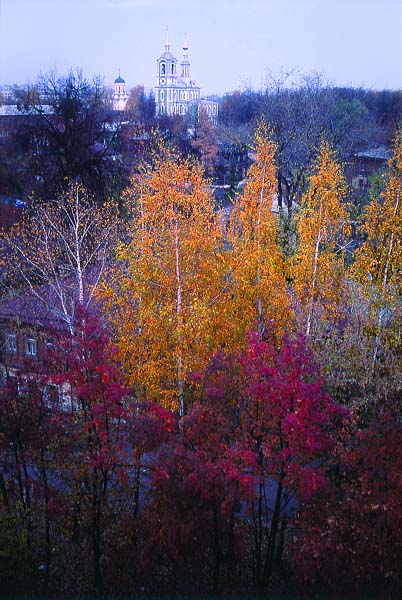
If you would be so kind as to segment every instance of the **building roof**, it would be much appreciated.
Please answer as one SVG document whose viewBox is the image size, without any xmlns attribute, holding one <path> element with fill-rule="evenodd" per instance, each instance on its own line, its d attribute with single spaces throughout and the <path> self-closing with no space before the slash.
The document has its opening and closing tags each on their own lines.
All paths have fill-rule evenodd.
<svg viewBox="0 0 402 600">
<path fill-rule="evenodd" d="M 173 60 L 177 62 L 177 60 L 174 56 L 170 51 L 164 51 L 160 57 L 159 56 L 159 60 L 163 59 L 168 60 Z"/>
<path fill-rule="evenodd" d="M 380 146 L 377 148 L 367 149 L 367 150 L 357 153 L 358 158 L 366 158 L 370 159 L 386 161 L 391 158 L 391 153 L 388 148 L 384 146 Z"/>
<path fill-rule="evenodd" d="M 125 81 L 120 75 L 115 79 L 114 83 L 125 83 Z"/>
<path fill-rule="evenodd" d="M 54 113 L 54 108 L 49 105 L 42 105 L 30 106 L 26 108 L 22 105 L 4 105 L 0 107 L 0 116 L 22 116 L 31 115 L 44 114 L 48 115 Z"/>
</svg>

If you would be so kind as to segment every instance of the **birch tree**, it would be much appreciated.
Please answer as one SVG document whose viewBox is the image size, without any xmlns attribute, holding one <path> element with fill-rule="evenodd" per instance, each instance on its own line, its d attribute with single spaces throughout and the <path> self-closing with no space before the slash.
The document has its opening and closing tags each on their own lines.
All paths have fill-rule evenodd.
<svg viewBox="0 0 402 600">
<path fill-rule="evenodd" d="M 107 262 L 115 239 L 117 224 L 112 205 L 97 207 L 80 184 L 72 184 L 67 191 L 51 201 L 44 203 L 35 200 L 19 222 L 8 232 L 0 231 L 1 254 L 8 287 L 12 290 L 12 294 L 25 294 L 28 290 L 33 300 L 43 314 L 50 314 L 53 319 L 62 320 L 71 330 L 76 304 L 86 308 L 91 304 L 94 294 Z"/>
<path fill-rule="evenodd" d="M 133 180 L 128 195 L 134 199 L 134 212 L 128 241 L 118 247 L 117 256 L 119 260 L 101 294 L 105 308 L 113 321 L 123 361 L 130 383 L 136 387 L 138 396 L 142 399 L 159 402 L 166 407 L 177 409 L 182 416 L 185 411 L 185 379 L 188 372 L 203 367 L 211 353 L 217 349 L 225 338 L 224 301 L 228 284 L 224 276 L 223 245 L 221 231 L 213 212 L 214 200 L 203 178 L 201 168 L 191 161 L 178 159 L 169 153 L 157 161 L 154 169 L 147 169 L 141 181 Z"/>
<path fill-rule="evenodd" d="M 229 231 L 229 238 L 231 245 L 233 300 L 232 304 L 233 316 L 230 320 L 235 329 L 234 333 L 243 341 L 248 331 L 255 327 L 262 336 L 268 321 L 274 321 L 280 331 L 288 323 L 290 315 L 290 304 L 286 286 L 284 258 L 278 243 L 278 217 L 273 212 L 273 203 L 276 197 L 275 146 L 270 139 L 267 126 L 262 121 L 257 130 L 255 136 L 255 162 L 250 168 L 244 193 L 235 203 L 232 213 Z"/>
<path fill-rule="evenodd" d="M 402 182 L 402 131 L 398 131 L 395 139 L 393 155 L 388 164 L 388 172 L 386 185 L 383 197 L 373 201 L 367 208 L 362 220 L 362 232 L 366 242 L 356 251 L 356 260 L 352 269 L 353 278 L 362 285 L 363 295 L 369 303 L 369 319 L 373 323 L 371 332 L 374 339 L 372 358 L 372 370 L 374 370 L 377 361 L 380 348 L 383 342 L 393 348 L 401 342 L 401 319 L 400 302 L 401 298 L 402 230 L 402 215 L 401 204 Z"/>
<path fill-rule="evenodd" d="M 345 256 L 350 234 L 349 218 L 345 203 L 347 188 L 340 166 L 336 161 L 334 152 L 325 141 L 319 151 L 315 164 L 314 172 L 310 180 L 309 188 L 302 200 L 302 207 L 297 220 L 299 243 L 292 265 L 293 287 L 297 299 L 298 311 L 302 327 L 307 337 L 313 334 L 315 326 L 319 321 L 335 322 L 344 284 Z"/>
</svg>

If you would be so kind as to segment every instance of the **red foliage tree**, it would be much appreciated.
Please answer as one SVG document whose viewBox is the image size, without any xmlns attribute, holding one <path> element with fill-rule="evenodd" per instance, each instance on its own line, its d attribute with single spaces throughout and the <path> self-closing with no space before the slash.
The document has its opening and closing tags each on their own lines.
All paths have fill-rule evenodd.
<svg viewBox="0 0 402 600">
<path fill-rule="evenodd" d="M 151 515 L 157 515 L 156 526 L 149 541 L 154 553 L 156 547 L 160 551 L 154 554 L 154 560 L 159 560 L 163 555 L 167 555 L 174 585 L 179 575 L 182 580 L 190 574 L 199 576 L 200 564 L 211 565 L 213 589 L 218 590 L 222 568 L 233 563 L 235 548 L 235 524 L 243 502 L 249 498 L 254 488 L 254 479 L 249 473 L 253 455 L 230 443 L 230 422 L 210 407 L 197 405 L 181 421 L 180 431 L 173 444 L 163 447 L 158 455 L 157 465 L 153 477 L 151 491 Z"/>
<path fill-rule="evenodd" d="M 253 453 L 255 466 L 252 471 L 256 482 L 251 514 L 253 534 L 253 566 L 255 581 L 259 587 L 266 587 L 282 561 L 287 530 L 290 519 L 300 501 L 308 498 L 326 485 L 326 461 L 335 443 L 335 431 L 344 411 L 332 402 L 329 396 L 324 393 L 310 354 L 303 338 L 292 339 L 284 336 L 279 349 L 274 337 L 261 342 L 257 334 L 251 334 L 247 350 L 242 355 L 219 360 L 209 372 L 206 383 L 206 400 L 217 405 L 232 404 L 235 420 L 235 437 L 244 449 Z"/>
<path fill-rule="evenodd" d="M 55 350 L 50 357 L 51 380 L 63 388 L 65 407 L 67 398 L 70 406 L 70 429 L 68 433 L 71 442 L 70 453 L 65 462 L 62 473 L 71 492 L 70 506 L 66 507 L 71 512 L 72 530 L 72 539 L 77 542 L 83 537 L 89 541 L 92 554 L 92 561 L 95 591 L 103 589 L 103 577 L 101 568 L 102 548 L 107 516 L 113 514 L 113 492 L 119 485 L 125 468 L 126 454 L 126 439 L 122 426 L 127 413 L 124 400 L 129 390 L 122 385 L 123 377 L 116 363 L 112 360 L 114 352 L 109 333 L 99 315 L 78 307 L 72 333 L 61 336 L 55 345 Z"/>
<path fill-rule="evenodd" d="M 397 597 L 401 590 L 402 572 L 402 446 L 402 425 L 400 419 L 385 411 L 374 423 L 362 430 L 350 426 L 342 440 L 333 459 L 333 483 L 310 502 L 303 505 L 303 517 L 298 519 L 296 533 L 292 546 L 296 569 L 302 578 L 315 582 L 322 582 L 336 588 L 376 588 Z"/>
<path fill-rule="evenodd" d="M 63 445 L 64 434 L 63 417 L 58 400 L 46 394 L 46 379 L 38 373 L 33 372 L 31 364 L 31 371 L 21 369 L 11 377 L 7 376 L 5 383 L 0 386 L 0 517 L 3 531 L 8 533 L 8 547 L 5 553 L 5 572 L 0 568 L 0 578 L 5 588 L 20 578 L 20 571 L 25 572 L 26 584 L 33 585 L 31 579 L 37 571 L 39 560 L 42 565 L 41 574 L 42 591 L 46 593 L 48 589 L 52 558 L 51 550 L 52 542 L 51 524 L 56 505 L 58 492 L 52 479 L 52 473 L 59 462 L 59 458 Z M 31 572 L 27 572 L 29 562 Z M 0 543 L 6 543 L 3 538 Z"/>
</svg>

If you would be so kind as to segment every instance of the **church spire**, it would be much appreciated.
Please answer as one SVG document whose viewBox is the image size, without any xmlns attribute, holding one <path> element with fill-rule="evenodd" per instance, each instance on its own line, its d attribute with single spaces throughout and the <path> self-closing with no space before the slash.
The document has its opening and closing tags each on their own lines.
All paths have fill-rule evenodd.
<svg viewBox="0 0 402 600">
<path fill-rule="evenodd" d="M 166 27 L 166 31 L 165 46 L 165 51 L 170 51 L 170 45 L 169 36 L 168 27 Z"/>
<path fill-rule="evenodd" d="M 185 32 L 185 37 L 182 48 L 183 50 L 183 59 L 181 63 L 182 70 L 182 74 L 181 76 L 186 79 L 189 79 L 190 75 L 189 76 L 189 71 L 190 65 L 188 55 L 188 46 L 187 35 Z"/>
</svg>

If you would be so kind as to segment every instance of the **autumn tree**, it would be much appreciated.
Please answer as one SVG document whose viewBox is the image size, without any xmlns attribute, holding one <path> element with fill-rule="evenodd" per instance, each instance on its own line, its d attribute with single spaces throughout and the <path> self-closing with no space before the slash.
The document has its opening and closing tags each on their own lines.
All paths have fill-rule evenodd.
<svg viewBox="0 0 402 600">
<path fill-rule="evenodd" d="M 17 379 L 7 378 L 0 389 L 0 440 L 1 444 L 0 461 L 0 488 L 1 492 L 0 513 L 2 535 L 0 540 L 2 557 L 0 575 L 1 573 L 2 588 L 8 591 L 14 586 L 24 582 L 18 582 L 18 577 L 14 571 L 16 567 L 21 570 L 25 578 L 31 585 L 34 578 L 32 543 L 32 478 L 29 470 L 30 448 L 30 437 L 26 430 L 29 426 L 30 414 L 29 399 L 23 396 L 19 397 Z"/>
<path fill-rule="evenodd" d="M 225 410 L 228 421 L 231 409 L 231 425 L 227 426 L 226 435 L 234 445 L 254 455 L 243 475 L 253 476 L 254 488 L 250 509 L 249 532 L 252 549 L 251 563 L 255 584 L 264 589 L 272 580 L 272 576 L 282 570 L 291 519 L 300 501 L 311 497 L 326 486 L 326 462 L 334 445 L 336 431 L 344 413 L 323 390 L 317 369 L 305 341 L 301 336 L 295 339 L 285 335 L 280 341 L 280 348 L 273 327 L 262 339 L 258 331 L 250 334 L 246 350 L 236 355 L 222 355 L 214 357 L 205 373 L 203 402 L 219 415 Z"/>
<path fill-rule="evenodd" d="M 244 192 L 235 201 L 231 216 L 228 238 L 231 245 L 229 254 L 232 267 L 231 277 L 233 301 L 227 305 L 228 313 L 233 312 L 229 320 L 235 329 L 232 333 L 242 339 L 249 330 L 257 326 L 261 335 L 267 323 L 273 320 L 280 332 L 289 321 L 290 315 L 289 299 L 286 288 L 285 269 L 284 259 L 278 243 L 279 232 L 277 215 L 273 213 L 276 190 L 275 146 L 270 139 L 267 125 L 262 121 L 257 130 L 255 136 L 255 163 L 250 167 Z"/>
<path fill-rule="evenodd" d="M 338 331 L 334 330 L 315 346 L 329 390 L 339 402 L 365 406 L 367 417 L 378 410 L 380 406 L 396 405 L 400 389 L 401 372 L 399 351 L 400 341 L 400 275 L 398 270 L 401 259 L 400 239 L 401 234 L 400 182 L 401 176 L 400 134 L 395 141 L 394 154 L 383 177 L 383 193 L 372 199 L 358 222 L 357 236 L 363 241 L 354 254 L 354 260 L 347 273 L 347 283 L 337 309 L 343 316 L 341 326 Z"/>
<path fill-rule="evenodd" d="M 289 217 L 294 202 L 299 203 L 308 186 L 309 173 L 314 162 L 315 151 L 324 136 L 342 157 L 348 157 L 359 149 L 361 144 L 367 144 L 367 131 L 369 127 L 368 111 L 363 101 L 351 93 L 351 97 L 343 98 L 342 89 L 334 88 L 317 73 L 301 76 L 299 81 L 295 80 L 294 73 L 285 71 L 278 76 L 271 74 L 264 92 L 260 98 L 260 111 L 271 125 L 273 138 L 277 146 L 277 167 L 278 201 L 280 206 L 287 202 Z"/>
<path fill-rule="evenodd" d="M 328 585 L 331 589 L 355 591 L 379 592 L 391 598 L 400 596 L 402 543 L 401 478 L 402 457 L 400 440 L 402 432 L 400 418 L 383 409 L 374 421 L 362 426 L 357 422 L 348 425 L 339 437 L 338 444 L 329 464 L 330 484 L 317 495 L 301 505 L 302 513 L 297 520 L 294 538 L 291 547 L 296 573 L 301 579 Z"/>
<path fill-rule="evenodd" d="M 388 164 L 388 171 L 385 190 L 381 198 L 373 200 L 367 208 L 363 216 L 361 226 L 364 241 L 362 245 L 356 252 L 356 259 L 352 269 L 352 275 L 361 287 L 361 294 L 368 304 L 369 315 L 367 320 L 372 322 L 371 326 L 367 323 L 373 337 L 372 362 L 371 370 L 374 371 L 381 348 L 386 347 L 396 348 L 400 342 L 400 336 L 401 314 L 400 310 L 401 288 L 400 268 L 402 257 L 401 237 L 402 233 L 402 211 L 401 204 L 402 182 L 402 133 L 400 130 L 395 137 L 393 155 Z"/>
<path fill-rule="evenodd" d="M 224 96 L 219 113 L 219 122 L 224 127 L 225 134 L 238 141 L 240 136 L 249 143 L 252 135 L 253 124 L 263 116 L 271 127 L 273 140 L 277 148 L 277 183 L 278 205 L 284 209 L 285 219 L 291 218 L 293 205 L 300 202 L 300 198 L 307 189 L 309 172 L 315 157 L 315 151 L 324 135 L 337 150 L 342 158 L 348 158 L 375 140 L 379 144 L 384 143 L 382 127 L 376 126 L 374 113 L 369 108 L 374 94 L 363 89 L 343 88 L 335 88 L 318 73 L 300 75 L 291 70 L 283 70 L 279 73 L 270 73 L 267 78 L 265 89 L 258 92 L 247 89 Z"/>
<path fill-rule="evenodd" d="M 42 312 L 71 326 L 77 304 L 88 307 L 92 303 L 94 290 L 98 284 L 108 260 L 116 231 L 116 220 L 113 205 L 97 206 L 83 187 L 78 184 L 71 184 L 67 192 L 60 194 L 55 200 L 44 203 L 36 200 L 24 214 L 21 220 L 7 232 L 2 231 L 0 239 L 7 287 L 13 288 L 13 293 L 28 291 L 41 308 Z"/>
<path fill-rule="evenodd" d="M 56 543 L 52 523 L 53 510 L 58 492 L 54 480 L 54 472 L 60 464 L 60 455 L 64 437 L 64 426 L 59 397 L 50 393 L 47 377 L 37 368 L 30 366 L 30 370 L 22 365 L 18 371 L 13 370 L 13 376 L 8 374 L 4 383 L 0 387 L 0 446 L 1 450 L 0 471 L 0 518 L 4 535 L 0 542 L 2 555 L 4 559 L 4 570 L 0 569 L 0 576 L 5 589 L 10 585 L 10 592 L 25 584 L 40 585 L 44 593 L 48 592 L 52 570 L 54 554 L 51 549 Z M 39 560 L 42 565 L 41 573 L 36 572 Z M 20 568 L 26 581 L 18 581 L 21 577 Z M 6 546 L 4 537 L 8 539 L 9 547 Z"/>
<path fill-rule="evenodd" d="M 253 496 L 254 477 L 248 472 L 255 459 L 252 453 L 232 444 L 233 415 L 220 406 L 194 404 L 182 420 L 181 429 L 168 445 L 162 446 L 157 458 L 150 489 L 149 515 L 151 536 L 148 541 L 152 548 L 154 561 L 161 564 L 171 572 L 172 583 L 176 585 L 200 576 L 210 579 L 215 593 L 223 583 L 223 575 L 232 578 L 240 560 L 238 530 L 241 526 L 239 514 Z"/>
<path fill-rule="evenodd" d="M 319 322 L 333 324 L 338 316 L 337 311 L 344 288 L 345 256 L 350 234 L 350 227 L 347 209 L 345 205 L 346 183 L 339 165 L 336 161 L 334 152 L 325 141 L 321 147 L 317 157 L 313 174 L 310 180 L 309 189 L 303 197 L 301 209 L 297 219 L 298 247 L 293 260 L 292 274 L 293 278 L 293 289 L 296 297 L 297 309 L 303 330 L 308 337 L 315 334 Z"/>
<path fill-rule="evenodd" d="M 94 590 L 99 591 L 103 588 L 102 558 L 104 553 L 104 532 L 113 510 L 112 491 L 123 481 L 121 475 L 125 460 L 126 439 L 121 426 L 126 414 L 124 399 L 130 391 L 123 385 L 123 376 L 112 357 L 114 353 L 107 328 L 98 314 L 79 307 L 74 318 L 72 331 L 58 337 L 53 351 L 49 357 L 50 372 L 54 383 L 62 387 L 66 405 L 68 403 L 70 416 L 68 434 L 73 441 L 65 457 L 61 475 L 70 493 L 65 509 L 70 514 L 71 538 L 74 543 L 89 540 Z"/>
<path fill-rule="evenodd" d="M 208 116 L 206 108 L 201 105 L 197 116 L 194 123 L 192 138 L 190 142 L 191 147 L 201 162 L 204 167 L 206 175 L 211 176 L 214 174 L 215 160 L 217 155 L 218 145 L 217 143 L 218 139 L 216 126 L 211 121 Z"/>
<path fill-rule="evenodd" d="M 169 154 L 157 160 L 156 169 L 148 169 L 139 183 L 134 180 L 128 194 L 134 197 L 134 213 L 128 242 L 120 245 L 117 252 L 118 262 L 111 274 L 110 282 L 105 284 L 102 296 L 105 308 L 113 321 L 120 349 L 120 355 L 131 384 L 136 386 L 139 398 L 160 402 L 167 407 L 178 408 L 182 416 L 185 411 L 185 381 L 187 373 L 204 365 L 209 354 L 224 341 L 226 324 L 224 320 L 223 305 L 227 283 L 224 277 L 224 265 L 221 259 L 222 248 L 221 231 L 216 222 L 213 212 L 213 198 L 203 178 L 201 169 L 189 160 L 181 160 Z"/>
<path fill-rule="evenodd" d="M 130 91 L 125 110 L 136 120 L 145 123 L 154 117 L 155 113 L 155 102 L 152 93 L 148 96 L 145 94 L 143 85 L 137 85 L 130 90 Z"/>
</svg>

